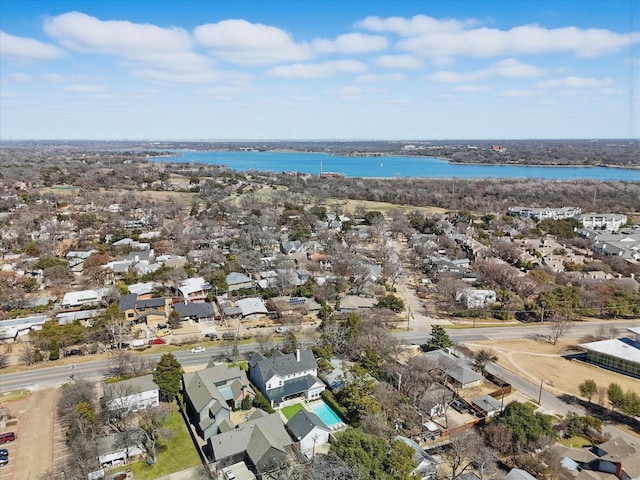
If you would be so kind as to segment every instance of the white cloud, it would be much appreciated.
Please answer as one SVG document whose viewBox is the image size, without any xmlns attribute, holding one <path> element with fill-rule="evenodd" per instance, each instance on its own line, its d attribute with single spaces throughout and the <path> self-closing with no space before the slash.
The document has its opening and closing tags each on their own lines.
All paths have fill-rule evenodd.
<svg viewBox="0 0 640 480">
<path fill-rule="evenodd" d="M 423 65 L 423 61 L 411 55 L 384 55 L 376 58 L 375 61 L 376 65 L 384 68 L 405 69 L 420 69 Z"/>
<path fill-rule="evenodd" d="M 400 49 L 425 57 L 448 57 L 453 56 L 484 57 L 521 54 L 541 54 L 557 52 L 571 52 L 582 57 L 595 57 L 618 51 L 640 41 L 640 32 L 626 33 L 622 34 L 604 29 L 580 29 L 572 26 L 554 29 L 550 29 L 535 25 L 524 25 L 505 30 L 477 26 L 477 22 L 446 19 L 442 20 L 422 15 L 418 15 L 409 19 L 400 17 L 368 17 L 356 24 L 362 28 L 377 32 L 390 32 L 405 37 L 397 43 Z"/>
<path fill-rule="evenodd" d="M 192 52 L 193 43 L 190 34 L 181 28 L 164 28 L 149 24 L 141 24 L 117 20 L 103 21 L 97 18 L 78 12 L 69 12 L 46 20 L 44 26 L 45 32 L 68 48 L 83 52 L 111 55 L 123 60 L 127 66 L 137 69 L 137 76 L 144 76 L 140 72 L 147 72 L 146 78 L 151 79 L 155 76 L 169 77 L 174 73 L 176 81 L 188 74 L 192 74 L 195 79 L 210 72 L 210 59 Z"/>
<path fill-rule="evenodd" d="M 384 18 L 372 16 L 367 17 L 363 20 L 356 23 L 357 27 L 378 32 L 390 32 L 405 37 L 411 37 L 428 33 L 461 32 L 466 28 L 477 24 L 476 20 L 469 20 L 461 21 L 453 19 L 440 20 L 424 15 L 417 15 L 409 19 L 401 17 L 392 17 Z"/>
<path fill-rule="evenodd" d="M 468 85 L 459 85 L 454 88 L 454 91 L 466 93 L 473 93 L 490 91 L 491 87 L 484 86 Z"/>
<path fill-rule="evenodd" d="M 45 80 L 53 82 L 64 82 L 65 78 L 61 75 L 56 73 L 47 73 L 42 76 Z"/>
<path fill-rule="evenodd" d="M 509 89 L 502 92 L 502 96 L 507 97 L 529 97 L 538 96 L 542 95 L 542 92 L 538 90 L 528 89 Z"/>
<path fill-rule="evenodd" d="M 564 88 L 568 89 L 583 88 L 588 88 L 603 87 L 612 85 L 616 82 L 609 78 L 601 79 L 587 78 L 574 76 L 570 76 L 559 79 L 555 79 L 539 82 L 535 86 L 539 88 Z"/>
<path fill-rule="evenodd" d="M 406 75 L 403 73 L 394 73 L 390 74 L 368 74 L 360 75 L 355 78 L 355 81 L 364 83 L 385 82 L 389 82 L 402 81 L 406 80 Z"/>
<path fill-rule="evenodd" d="M 313 40 L 312 45 L 313 49 L 320 53 L 333 53 L 354 54 L 375 52 L 387 49 L 388 45 L 386 38 L 382 36 L 362 34 L 361 33 L 342 34 L 333 40 L 325 39 L 317 39 Z"/>
<path fill-rule="evenodd" d="M 515 59 L 507 59 L 491 64 L 488 68 L 470 72 L 462 72 L 444 71 L 436 72 L 427 78 L 432 81 L 444 83 L 469 82 L 477 81 L 493 77 L 505 77 L 509 78 L 524 77 L 532 77 L 545 75 L 547 71 L 531 65 L 523 63 Z"/>
<path fill-rule="evenodd" d="M 252 65 L 263 65 L 311 59 L 312 55 L 311 49 L 306 43 L 298 44 L 294 42 L 290 34 L 276 27 L 260 24 L 255 24 L 239 19 L 232 19 L 213 24 L 207 24 L 199 26 L 194 30 L 194 36 L 197 42 L 211 50 L 211 54 L 228 62 Z"/>
<path fill-rule="evenodd" d="M 101 93 L 107 91 L 107 89 L 104 85 L 82 84 L 75 84 L 67 87 L 65 90 L 70 92 L 83 93 Z"/>
<path fill-rule="evenodd" d="M 326 90 L 325 93 L 329 95 L 340 96 L 354 96 L 359 95 L 363 92 L 359 87 L 351 86 L 347 86 L 334 89 Z"/>
<path fill-rule="evenodd" d="M 16 82 L 20 82 L 22 83 L 31 81 L 31 77 L 28 75 L 24 73 L 18 72 L 14 72 L 16 73 L 12 73 L 9 75 L 9 79 Z"/>
<path fill-rule="evenodd" d="M 339 60 L 321 63 L 311 64 L 296 64 L 285 66 L 274 67 L 267 72 L 268 76 L 283 78 L 322 78 L 331 77 L 345 73 L 361 73 L 367 71 L 367 66 L 362 62 L 351 60 Z"/>
<path fill-rule="evenodd" d="M 34 39 L 23 37 L 14 36 L 0 31 L 0 56 L 4 57 L 8 57 L 25 60 L 44 60 L 62 57 L 65 53 L 62 49 L 50 44 L 44 43 Z"/>
</svg>

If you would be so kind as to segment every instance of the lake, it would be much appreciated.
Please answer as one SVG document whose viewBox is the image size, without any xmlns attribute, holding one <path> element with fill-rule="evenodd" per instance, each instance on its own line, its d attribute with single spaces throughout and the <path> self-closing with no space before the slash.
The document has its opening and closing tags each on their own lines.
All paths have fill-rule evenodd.
<svg viewBox="0 0 640 480">
<path fill-rule="evenodd" d="M 297 172 L 317 175 L 321 172 L 332 172 L 341 174 L 347 177 L 376 177 L 380 178 L 401 177 L 446 178 L 531 178 L 558 180 L 591 179 L 610 180 L 640 181 L 640 170 L 600 167 L 565 167 L 453 164 L 445 160 L 429 157 L 401 156 L 352 157 L 348 156 L 334 156 L 323 153 L 236 151 L 174 151 L 181 156 L 154 158 L 150 160 L 157 162 L 173 162 L 219 164 L 238 171 L 252 170 L 278 172 Z"/>
</svg>

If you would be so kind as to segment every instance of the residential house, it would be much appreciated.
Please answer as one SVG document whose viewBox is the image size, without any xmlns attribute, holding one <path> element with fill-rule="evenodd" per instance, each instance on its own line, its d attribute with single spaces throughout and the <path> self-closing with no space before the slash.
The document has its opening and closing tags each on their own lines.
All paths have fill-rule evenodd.
<svg viewBox="0 0 640 480">
<path fill-rule="evenodd" d="M 485 416 L 490 417 L 494 416 L 499 413 L 502 409 L 502 403 L 493 397 L 489 395 L 484 395 L 484 396 L 473 399 L 471 403 L 475 410 L 481 413 Z"/>
<path fill-rule="evenodd" d="M 192 302 L 202 302 L 206 300 L 206 296 L 212 289 L 211 285 L 201 277 L 194 277 L 183 280 L 179 285 L 178 290 L 182 296 L 185 303 Z"/>
<path fill-rule="evenodd" d="M 456 301 L 462 303 L 465 307 L 470 309 L 479 308 L 484 308 L 496 302 L 497 299 L 495 290 L 484 290 L 480 289 L 466 288 L 456 293 Z"/>
<path fill-rule="evenodd" d="M 357 312 L 363 310 L 368 310 L 372 308 L 376 305 L 377 301 L 375 298 L 371 298 L 363 297 L 352 295 L 345 295 L 340 297 L 338 310 L 346 313 Z"/>
<path fill-rule="evenodd" d="M 294 440 L 299 444 L 301 452 L 308 458 L 312 458 L 315 454 L 315 448 L 329 442 L 330 430 L 315 413 L 302 409 L 292 417 L 286 425 L 286 428 Z"/>
<path fill-rule="evenodd" d="M 178 314 L 181 320 L 194 320 L 198 322 L 205 321 L 213 321 L 216 316 L 215 314 L 214 305 L 210 302 L 186 303 L 181 302 L 174 305 L 174 309 Z"/>
<path fill-rule="evenodd" d="M 47 315 L 42 315 L 40 316 L 35 316 L 1 320 L 0 323 L 0 341 L 15 341 L 18 336 L 27 335 L 33 330 L 40 330 L 47 320 Z"/>
<path fill-rule="evenodd" d="M 186 405 L 186 411 L 190 421 L 201 438 L 206 441 L 223 429 L 228 428 L 230 424 L 230 413 L 232 409 L 241 407 L 245 397 L 255 398 L 255 392 L 251 387 L 244 371 L 235 366 L 230 368 L 225 365 L 218 366 L 210 364 L 207 368 L 184 374 L 182 378 L 182 388 Z"/>
<path fill-rule="evenodd" d="M 237 272 L 232 272 L 226 275 L 226 280 L 228 292 L 234 291 L 242 289 L 249 289 L 254 288 L 255 282 L 251 278 L 244 274 Z"/>
<path fill-rule="evenodd" d="M 240 462 L 244 462 L 252 470 L 259 474 L 282 467 L 289 464 L 289 457 L 292 453 L 291 448 L 293 442 L 288 434 L 278 413 L 268 414 L 258 409 L 248 420 L 232 429 L 211 437 L 209 441 L 213 459 L 217 470 Z"/>
<path fill-rule="evenodd" d="M 159 405 L 159 391 L 158 386 L 153 379 L 153 375 L 150 374 L 104 385 L 104 391 L 103 402 L 105 407 L 109 410 L 126 410 L 135 411 L 150 408 Z"/>
<path fill-rule="evenodd" d="M 464 389 L 479 386 L 484 382 L 484 377 L 480 374 L 471 368 L 468 362 L 460 358 L 454 356 L 442 350 L 433 351 L 422 354 L 433 362 L 444 375 L 457 387 Z"/>
<path fill-rule="evenodd" d="M 127 320 L 133 324 L 144 324 L 148 326 L 157 326 L 158 324 L 167 322 L 172 309 L 171 305 L 172 301 L 171 298 L 142 298 L 135 294 L 120 295 L 119 302 L 119 309 L 124 315 Z"/>
<path fill-rule="evenodd" d="M 289 255 L 301 251 L 302 245 L 301 241 L 295 240 L 297 241 L 285 241 L 281 242 L 280 248 L 282 253 L 286 255 Z"/>
<path fill-rule="evenodd" d="M 102 468 L 111 468 L 128 462 L 129 458 L 143 454 L 143 437 L 139 429 L 134 431 L 118 433 L 96 438 L 96 448 L 98 456 L 98 460 Z"/>
<path fill-rule="evenodd" d="M 454 399 L 454 394 L 451 390 L 434 381 L 424 393 L 419 401 L 422 410 L 426 411 L 431 418 L 444 416 L 446 410 L 446 406 Z"/>
<path fill-rule="evenodd" d="M 88 290 L 69 292 L 64 295 L 61 304 L 61 310 L 79 309 L 88 306 L 93 306 L 99 303 L 107 292 L 104 288 L 100 290 Z"/>
<path fill-rule="evenodd" d="M 263 316 L 269 314 L 264 301 L 260 298 L 249 297 L 249 298 L 240 299 L 235 302 L 237 306 L 241 309 L 242 313 L 241 314 L 242 318 L 252 317 L 255 318 L 259 315 Z"/>
<path fill-rule="evenodd" d="M 436 480 L 438 477 L 438 462 L 417 443 L 413 439 L 398 435 L 393 439 L 396 440 L 401 441 L 414 450 L 415 454 L 414 458 L 418 465 L 410 474 L 414 478 L 422 480 Z"/>
<path fill-rule="evenodd" d="M 280 297 L 273 297 L 271 300 L 280 316 L 292 315 L 297 312 L 301 314 L 317 311 L 321 308 L 321 305 L 311 298 L 299 297 L 282 296 Z"/>
<path fill-rule="evenodd" d="M 640 480 L 640 444 L 636 442 L 630 442 L 619 436 L 594 447 L 586 449 L 580 449 L 561 447 L 557 447 L 558 453 L 563 457 L 561 462 L 564 467 L 573 472 L 575 480 L 589 480 L 595 478 L 617 478 L 621 480 Z"/>
<path fill-rule="evenodd" d="M 317 363 L 311 350 L 302 350 L 298 349 L 295 354 L 287 354 L 277 351 L 270 357 L 266 357 L 260 353 L 256 353 L 249 359 L 249 379 L 265 396 L 272 406 L 277 406 L 288 398 L 303 397 L 307 400 L 314 400 L 320 398 L 321 392 L 325 389 L 325 385 L 317 376 Z"/>
<path fill-rule="evenodd" d="M 505 480 L 537 480 L 536 478 L 524 470 L 516 468 L 512 468 L 509 472 L 505 477 Z"/>
</svg>

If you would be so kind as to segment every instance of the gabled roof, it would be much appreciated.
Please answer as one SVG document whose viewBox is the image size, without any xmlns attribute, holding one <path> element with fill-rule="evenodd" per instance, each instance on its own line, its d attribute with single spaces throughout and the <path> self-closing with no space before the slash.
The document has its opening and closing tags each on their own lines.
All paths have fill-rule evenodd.
<svg viewBox="0 0 640 480">
<path fill-rule="evenodd" d="M 214 459 L 217 461 L 246 452 L 249 457 L 255 465 L 267 451 L 272 448 L 285 452 L 292 442 L 286 431 L 278 413 L 269 415 L 245 422 L 239 425 L 233 430 L 213 436 L 210 440 Z"/>
<path fill-rule="evenodd" d="M 472 403 L 478 407 L 483 411 L 487 413 L 491 413 L 497 411 L 501 409 L 501 402 L 497 400 L 489 395 L 484 395 L 484 396 L 473 399 Z"/>
<path fill-rule="evenodd" d="M 178 314 L 182 317 L 210 318 L 214 316 L 214 312 L 212 303 L 208 302 L 203 302 L 199 303 L 177 303 L 174 307 Z"/>
<path fill-rule="evenodd" d="M 508 480 L 538 480 L 533 476 L 524 470 L 514 468 L 506 475 L 505 479 Z"/>
<path fill-rule="evenodd" d="M 287 354 L 277 351 L 269 358 L 264 357 L 261 353 L 256 353 L 249 361 L 250 367 L 257 366 L 265 383 L 275 375 L 284 377 L 306 371 L 313 370 L 317 370 L 317 363 L 311 350 L 300 350 L 300 360 L 298 361 L 295 354 Z"/>
<path fill-rule="evenodd" d="M 138 295 L 135 293 L 128 294 L 119 296 L 118 304 L 120 312 L 126 312 L 124 311 L 135 309 L 135 307 Z"/>
<path fill-rule="evenodd" d="M 236 305 L 241 309 L 243 317 L 257 313 L 267 314 L 268 312 L 263 300 L 259 298 L 244 298 L 236 301 Z"/>
<path fill-rule="evenodd" d="M 232 272 L 226 275 L 226 281 L 228 286 L 242 284 L 247 283 L 251 283 L 252 279 L 246 275 L 238 272 Z"/>
<path fill-rule="evenodd" d="M 301 409 L 294 415 L 286 425 L 287 429 L 294 439 L 299 441 L 306 437 L 315 428 L 319 428 L 326 431 L 329 431 L 326 426 L 316 414 L 303 409 Z"/>
<path fill-rule="evenodd" d="M 117 382 L 104 385 L 105 396 L 108 398 L 114 398 L 115 394 L 124 394 L 127 396 L 150 391 L 157 390 L 158 386 L 153 379 L 153 375 L 150 374 Z"/>
<path fill-rule="evenodd" d="M 451 378 L 463 385 L 475 382 L 483 379 L 485 377 L 471 369 L 471 367 L 459 358 L 450 355 L 441 350 L 433 351 L 424 353 L 425 357 L 432 359 L 437 362 L 440 370 Z"/>
</svg>

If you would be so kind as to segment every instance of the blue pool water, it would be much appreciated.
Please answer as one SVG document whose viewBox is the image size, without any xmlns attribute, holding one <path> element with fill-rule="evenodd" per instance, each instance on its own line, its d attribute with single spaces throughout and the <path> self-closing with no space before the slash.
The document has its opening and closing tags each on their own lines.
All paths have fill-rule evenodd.
<svg viewBox="0 0 640 480">
<path fill-rule="evenodd" d="M 330 428 L 338 424 L 342 423 L 342 421 L 334 411 L 327 405 L 323 401 L 318 403 L 312 404 L 310 406 L 313 411 L 322 421 L 326 426 Z"/>
</svg>

